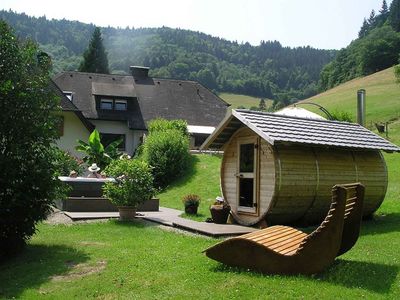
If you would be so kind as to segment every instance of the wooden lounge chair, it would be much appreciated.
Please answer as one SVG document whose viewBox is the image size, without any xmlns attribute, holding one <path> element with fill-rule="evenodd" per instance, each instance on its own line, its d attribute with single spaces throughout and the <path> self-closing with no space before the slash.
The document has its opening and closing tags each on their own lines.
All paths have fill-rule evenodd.
<svg viewBox="0 0 400 300">
<path fill-rule="evenodd" d="M 344 218 L 344 224 L 342 236 L 341 245 L 337 255 L 338 256 L 343 254 L 350 250 L 355 244 L 358 239 L 360 231 L 361 224 L 363 212 L 363 202 L 364 198 L 365 188 L 362 184 L 358 183 L 351 184 L 345 184 L 340 186 L 345 187 L 347 191 L 346 204 Z"/>
<path fill-rule="evenodd" d="M 354 237 L 356 232 L 358 238 L 359 226 L 358 230 L 350 230 L 346 231 L 351 242 L 342 242 L 343 230 L 345 221 L 346 199 L 353 198 L 354 190 L 348 185 L 335 185 L 332 190 L 332 201 L 330 209 L 325 219 L 318 228 L 308 235 L 303 232 L 288 226 L 274 226 L 241 236 L 232 238 L 211 247 L 204 251 L 208 257 L 231 266 L 236 266 L 251 269 L 265 273 L 286 274 L 312 274 L 320 272 L 331 264 L 340 251 L 347 251 L 350 245 L 355 243 Z M 349 201 L 348 210 L 348 223 L 352 225 L 356 218 L 351 214 L 356 206 Z M 360 191 L 364 191 L 361 186 Z"/>
</svg>

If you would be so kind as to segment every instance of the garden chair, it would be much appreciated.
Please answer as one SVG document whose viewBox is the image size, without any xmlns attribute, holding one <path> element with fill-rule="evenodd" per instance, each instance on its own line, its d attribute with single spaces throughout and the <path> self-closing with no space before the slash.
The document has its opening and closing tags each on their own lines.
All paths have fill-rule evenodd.
<svg viewBox="0 0 400 300">
<path fill-rule="evenodd" d="M 346 204 L 344 216 L 344 224 L 342 236 L 341 245 L 339 250 L 337 256 L 339 256 L 345 253 L 351 249 L 355 244 L 358 239 L 360 231 L 361 224 L 363 213 L 363 205 L 364 195 L 365 189 L 363 185 L 359 183 L 353 183 L 351 184 L 345 184 L 340 186 L 345 187 L 347 191 Z"/>
<path fill-rule="evenodd" d="M 357 206 L 353 204 L 354 199 L 347 204 L 346 200 L 354 196 L 354 189 L 347 185 L 335 185 L 332 190 L 332 202 L 328 213 L 325 219 L 318 228 L 309 234 L 288 226 L 274 226 L 241 236 L 228 239 L 204 251 L 208 257 L 231 266 L 247 268 L 265 273 L 284 274 L 312 274 L 320 272 L 331 264 L 340 251 L 347 251 L 350 245 L 355 243 L 354 237 L 357 232 L 357 238 L 359 230 L 347 230 L 348 238 L 342 242 L 343 231 L 345 220 L 345 210 L 348 214 L 347 217 L 349 225 L 354 223 L 356 219 L 352 214 Z M 355 190 L 363 194 L 363 187 L 357 183 Z"/>
</svg>

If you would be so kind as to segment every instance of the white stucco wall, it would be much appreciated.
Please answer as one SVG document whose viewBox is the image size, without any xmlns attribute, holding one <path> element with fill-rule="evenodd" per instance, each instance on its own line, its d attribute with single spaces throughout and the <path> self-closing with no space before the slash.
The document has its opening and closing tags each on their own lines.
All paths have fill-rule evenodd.
<svg viewBox="0 0 400 300">
<path fill-rule="evenodd" d="M 80 158 L 84 155 L 82 153 L 75 150 L 75 146 L 77 145 L 77 140 L 87 141 L 90 134 L 89 130 L 88 130 L 74 112 L 63 111 L 65 112 L 60 113 L 64 118 L 63 135 L 58 139 L 56 143 L 59 148 L 69 152 L 73 155 Z"/>
<path fill-rule="evenodd" d="M 140 138 L 143 134 L 143 131 L 138 131 L 129 129 L 126 121 L 116 121 L 94 120 L 90 120 L 96 127 L 96 128 L 100 133 L 121 134 L 125 134 L 125 152 L 130 155 L 132 155 L 134 151 L 140 142 Z"/>
</svg>

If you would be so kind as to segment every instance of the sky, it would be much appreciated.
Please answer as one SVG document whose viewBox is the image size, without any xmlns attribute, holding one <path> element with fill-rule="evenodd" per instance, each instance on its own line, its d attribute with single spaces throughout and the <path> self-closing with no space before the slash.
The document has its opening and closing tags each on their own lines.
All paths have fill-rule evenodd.
<svg viewBox="0 0 400 300">
<path fill-rule="evenodd" d="M 253 45 L 257 45 L 263 40 L 277 40 L 284 46 L 310 46 L 321 49 L 339 49 L 347 46 L 352 40 L 356 38 L 364 18 L 368 18 L 372 9 L 378 12 L 382 4 L 382 0 L 245 0 L 116 0 L 109 1 L 77 0 L 60 1 L 56 0 L 1 0 L 0 9 L 10 10 L 36 17 L 45 15 L 49 19 L 59 19 L 76 20 L 86 23 L 92 23 L 98 26 L 128 27 L 159 27 L 164 26 L 198 31 L 232 41 L 247 42 Z M 386 0 L 390 6 L 391 0 Z"/>
</svg>

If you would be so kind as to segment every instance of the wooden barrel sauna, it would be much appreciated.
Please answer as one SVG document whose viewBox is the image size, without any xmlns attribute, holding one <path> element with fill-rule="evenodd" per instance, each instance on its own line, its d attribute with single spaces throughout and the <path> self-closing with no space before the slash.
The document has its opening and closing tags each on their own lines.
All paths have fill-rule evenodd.
<svg viewBox="0 0 400 300">
<path fill-rule="evenodd" d="M 233 216 L 237 222 L 243 225 L 253 225 L 264 219 L 270 224 L 284 224 L 298 222 L 312 224 L 321 222 L 329 209 L 332 185 L 345 183 L 360 182 L 366 186 L 363 214 L 368 216 L 378 209 L 385 196 L 388 182 L 386 165 L 380 151 L 374 150 L 350 150 L 342 148 L 326 147 L 304 146 L 297 144 L 281 144 L 272 146 L 248 128 L 244 127 L 236 131 L 224 148 L 224 154 L 221 167 L 221 190 L 226 201 L 230 204 Z M 254 143 L 254 167 L 253 172 L 240 172 L 242 161 L 240 152 L 245 151 L 252 156 L 253 152 L 248 146 L 242 146 Z M 243 197 L 240 193 L 247 193 L 253 196 L 254 203 L 245 203 L 241 207 L 240 202 Z M 250 168 L 243 163 L 244 169 Z M 253 192 L 249 190 L 253 183 Z"/>
</svg>

